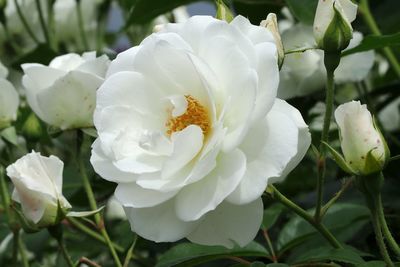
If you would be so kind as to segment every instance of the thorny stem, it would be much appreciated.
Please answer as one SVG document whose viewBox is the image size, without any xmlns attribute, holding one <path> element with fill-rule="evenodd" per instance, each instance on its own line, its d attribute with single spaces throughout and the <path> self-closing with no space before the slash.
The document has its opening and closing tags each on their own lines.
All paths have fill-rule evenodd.
<svg viewBox="0 0 400 267">
<path fill-rule="evenodd" d="M 317 198 L 315 214 L 314 217 L 318 223 L 321 219 L 321 211 L 323 203 L 323 189 L 325 181 L 326 169 L 326 157 L 325 148 L 323 143 L 328 143 L 329 132 L 333 110 L 334 98 L 334 72 L 339 64 L 340 60 L 340 53 L 329 53 L 325 52 L 324 57 L 324 62 L 327 73 L 326 86 L 325 113 L 322 133 L 320 142 L 321 141 L 319 149 L 320 154 L 318 158 L 317 167 L 318 176 L 317 183 Z"/>
<path fill-rule="evenodd" d="M 280 193 L 274 186 L 270 185 L 267 190 L 271 190 L 272 192 L 270 194 L 272 197 L 290 209 L 309 223 L 332 245 L 332 247 L 337 248 L 343 248 L 339 241 L 335 238 L 332 234 L 322 223 L 315 220 L 315 218 L 306 211 Z"/>
<path fill-rule="evenodd" d="M 84 143 L 82 139 L 83 139 L 82 133 L 78 129 L 78 140 L 81 144 L 77 158 L 78 162 L 78 166 L 80 171 L 84 187 L 89 203 L 91 210 L 97 210 L 97 206 L 95 198 L 89 179 L 82 156 Z M 115 263 L 117 267 L 122 267 L 122 265 L 114 247 L 105 228 L 103 219 L 99 213 L 96 213 L 94 216 L 95 221 L 111 253 Z"/>
<path fill-rule="evenodd" d="M 107 245 L 107 243 L 103 236 L 92 230 L 88 227 L 85 225 L 81 223 L 76 219 L 71 217 L 67 217 L 68 222 L 73 226 L 82 232 L 95 239 Z M 112 244 L 116 251 L 120 252 L 120 253 L 124 252 L 124 249 L 120 246 L 114 243 Z"/>
<path fill-rule="evenodd" d="M 275 263 L 279 262 L 278 261 L 275 251 L 270 238 L 267 230 L 265 229 L 263 230 L 262 230 L 264 237 L 266 241 L 271 254 L 272 260 Z"/>
<path fill-rule="evenodd" d="M 301 53 L 305 52 L 309 50 L 314 50 L 318 48 L 315 47 L 305 47 L 307 48 L 303 48 L 291 50 L 285 51 L 284 55 L 285 54 L 286 55 L 296 53 Z"/>
</svg>

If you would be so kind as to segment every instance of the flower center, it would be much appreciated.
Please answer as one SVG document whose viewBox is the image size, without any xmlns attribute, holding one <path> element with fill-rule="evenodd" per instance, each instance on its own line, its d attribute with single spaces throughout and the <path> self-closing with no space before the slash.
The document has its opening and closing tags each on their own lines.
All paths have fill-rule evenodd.
<svg viewBox="0 0 400 267">
<path fill-rule="evenodd" d="M 204 136 L 209 132 L 210 126 L 209 116 L 207 111 L 204 106 L 200 104 L 198 100 L 189 95 L 185 95 L 187 103 L 187 108 L 184 114 L 176 117 L 171 116 L 169 120 L 166 123 L 167 130 L 167 134 L 169 137 L 172 133 L 180 131 L 184 129 L 188 126 L 193 124 L 198 126 L 202 129 Z"/>
</svg>

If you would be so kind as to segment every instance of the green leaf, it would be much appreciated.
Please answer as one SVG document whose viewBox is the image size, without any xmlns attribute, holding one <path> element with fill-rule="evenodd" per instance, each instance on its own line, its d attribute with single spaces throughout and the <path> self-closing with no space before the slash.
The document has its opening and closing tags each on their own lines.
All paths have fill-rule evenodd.
<svg viewBox="0 0 400 267">
<path fill-rule="evenodd" d="M 384 267 L 386 266 L 385 262 L 381 261 L 372 261 L 368 262 L 356 265 L 356 267 Z"/>
<path fill-rule="evenodd" d="M 285 208 L 286 207 L 279 203 L 276 203 L 272 205 L 265 210 L 264 210 L 262 226 L 261 226 L 263 230 L 266 230 L 273 226 L 277 220 L 279 216 Z"/>
<path fill-rule="evenodd" d="M 169 1 L 161 0 L 151 0 L 153 1 L 145 0 L 137 0 L 130 12 L 127 22 L 126 26 L 133 24 L 143 24 L 149 22 L 156 17 L 172 10 L 177 7 L 191 3 L 197 0 L 167 0 Z"/>
<path fill-rule="evenodd" d="M 93 211 L 72 211 L 68 212 L 66 216 L 69 217 L 87 217 L 95 214 L 99 212 L 104 209 L 105 206 L 103 206 Z"/>
<path fill-rule="evenodd" d="M 290 10 L 295 17 L 297 19 L 301 22 L 305 24 L 312 25 L 314 20 L 315 13 L 318 2 L 318 0 L 286 0 L 286 2 Z"/>
<path fill-rule="evenodd" d="M 196 244 L 188 243 L 179 244 L 171 249 L 161 256 L 159 261 L 156 266 L 157 267 L 184 266 L 194 266 L 197 264 L 203 263 L 228 256 L 233 256 L 260 257 L 264 257 L 268 255 L 268 251 L 264 247 L 259 244 L 255 242 L 251 242 L 250 244 L 242 248 L 236 247 L 232 249 L 228 249 L 224 247 L 220 246 L 204 246 Z"/>
<path fill-rule="evenodd" d="M 16 131 L 14 127 L 8 127 L 0 132 L 0 136 L 5 140 L 10 143 L 16 146 L 18 146 L 18 139 Z"/>
<path fill-rule="evenodd" d="M 328 210 L 323 220 L 323 222 L 328 229 L 332 231 L 335 236 L 341 241 L 345 241 L 351 238 L 355 234 L 368 222 L 369 216 L 369 210 L 365 206 L 357 204 L 347 203 L 336 203 Z M 299 245 L 304 245 L 304 242 L 313 240 L 319 244 L 327 244 L 325 240 L 320 242 L 321 238 L 314 228 L 301 218 L 294 215 L 282 229 L 278 237 L 277 244 L 280 253 Z"/>
<path fill-rule="evenodd" d="M 359 45 L 351 49 L 346 50 L 342 53 L 342 57 L 345 56 L 352 54 L 366 51 L 375 49 L 379 49 L 390 46 L 399 46 L 400 44 L 400 32 L 397 33 L 389 35 L 380 35 L 382 36 L 372 35 L 366 36 Z"/>
<path fill-rule="evenodd" d="M 267 264 L 266 267 L 289 267 L 289 265 L 281 263 L 270 263 L 272 264 Z"/>
<path fill-rule="evenodd" d="M 296 259 L 296 263 L 310 262 L 331 261 L 336 261 L 345 263 L 356 264 L 360 264 L 364 262 L 360 255 L 353 250 L 345 248 L 343 249 L 337 249 L 326 247 L 319 247 L 321 248 L 310 249 L 305 253 L 301 256 Z"/>
</svg>

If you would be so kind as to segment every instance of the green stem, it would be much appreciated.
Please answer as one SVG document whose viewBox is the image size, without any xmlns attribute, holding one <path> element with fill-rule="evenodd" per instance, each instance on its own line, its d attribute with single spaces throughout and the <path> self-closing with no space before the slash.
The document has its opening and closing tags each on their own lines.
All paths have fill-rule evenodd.
<svg viewBox="0 0 400 267">
<path fill-rule="evenodd" d="M 57 239 L 59 246 L 59 248 L 66 262 L 69 267 L 74 267 L 74 264 L 70 256 L 62 239 Z"/>
<path fill-rule="evenodd" d="M 82 177 L 83 185 L 87 195 L 90 207 L 93 210 L 97 210 L 97 206 L 95 198 L 87 173 L 83 159 L 83 147 L 84 143 L 82 139 L 79 153 L 77 158 L 78 162 L 78 166 Z M 122 267 L 122 265 L 106 230 L 104 225 L 104 221 L 99 213 L 96 213 L 94 216 L 95 221 L 100 230 L 100 231 L 111 253 L 115 263 L 117 267 Z M 78 131 L 78 139 L 83 138 L 82 133 Z"/>
<path fill-rule="evenodd" d="M 392 235 L 386 221 L 385 217 L 381 198 L 381 194 L 380 193 L 377 197 L 376 204 L 375 204 L 377 211 L 377 215 L 379 219 L 379 222 L 381 226 L 383 234 L 386 239 L 387 243 L 390 248 L 397 256 L 398 257 L 400 257 L 400 248 L 399 246 Z"/>
<path fill-rule="evenodd" d="M 319 149 L 320 153 L 318 160 L 317 169 L 318 174 L 317 185 L 317 199 L 315 213 L 314 217 L 317 221 L 321 221 L 321 211 L 323 204 L 323 189 L 325 181 L 326 169 L 326 157 L 325 148 L 322 142 L 328 143 L 329 136 L 329 132 L 333 110 L 334 98 L 334 72 L 339 64 L 340 60 L 340 53 L 329 54 L 325 52 L 324 57 L 324 62 L 327 74 L 326 85 L 325 113 L 323 127 L 321 137 L 321 141 Z"/>
<path fill-rule="evenodd" d="M 13 262 L 14 266 L 18 266 L 18 259 L 19 237 L 19 230 L 14 230 L 13 233 L 13 250 L 12 254 Z"/>
<path fill-rule="evenodd" d="M 135 235 L 132 244 L 127 253 L 124 261 L 123 267 L 128 267 L 131 259 L 132 259 L 133 253 L 133 251 L 135 247 L 138 237 L 139 236 Z"/>
<path fill-rule="evenodd" d="M 82 12 L 81 4 L 81 0 L 77 0 L 76 9 L 78 20 L 78 24 L 79 30 L 81 37 L 83 45 L 85 51 L 88 51 L 89 49 L 89 47 L 85 32 L 84 27 Z"/>
<path fill-rule="evenodd" d="M 267 230 L 265 229 L 261 232 L 263 232 L 264 237 L 266 241 L 271 254 L 271 260 L 275 263 L 279 262 L 278 261 L 275 251 L 270 238 Z"/>
<path fill-rule="evenodd" d="M 296 49 L 287 51 L 286 50 L 284 54 L 286 55 L 296 53 L 301 53 L 305 52 L 309 50 L 314 50 L 318 48 L 315 47 L 308 47 L 304 48 Z"/>
<path fill-rule="evenodd" d="M 353 181 L 353 178 L 355 177 L 352 177 L 348 179 L 342 184 L 342 188 L 326 203 L 322 208 L 321 211 L 321 215 L 322 217 L 326 214 L 329 209 L 340 197 L 347 189 Z"/>
<path fill-rule="evenodd" d="M 398 155 L 391 157 L 389 160 L 389 162 L 393 161 L 398 160 L 400 159 L 400 155 Z"/>
<path fill-rule="evenodd" d="M 22 237 L 19 237 L 18 242 L 18 249 L 20 253 L 22 264 L 23 267 L 29 267 L 29 262 L 26 254 L 26 250 L 21 238 Z"/>
<path fill-rule="evenodd" d="M 367 25 L 372 33 L 379 36 L 383 34 L 381 32 L 378 27 L 376 22 L 371 12 L 369 5 L 368 0 L 360 0 L 359 7 L 363 15 L 364 20 Z M 387 58 L 396 74 L 400 79 L 400 65 L 395 55 L 390 47 L 385 47 L 384 49 L 383 47 L 383 52 Z"/>
<path fill-rule="evenodd" d="M 39 41 L 35 35 L 32 30 L 29 26 L 29 25 L 22 12 L 20 6 L 18 2 L 18 0 L 14 0 L 15 5 L 17 12 L 18 15 L 24 27 L 30 36 L 36 44 L 39 44 Z"/>
<path fill-rule="evenodd" d="M 49 43 L 50 47 L 56 52 L 58 52 L 58 47 L 56 38 L 55 34 L 54 21 L 54 11 L 53 7 L 54 1 L 52 0 L 47 0 L 47 17 L 48 15 L 47 24 L 48 31 Z"/>
<path fill-rule="evenodd" d="M 103 236 L 92 230 L 88 227 L 85 225 L 81 223 L 76 219 L 71 217 L 67 217 L 67 220 L 76 228 L 82 232 L 95 239 L 105 244 L 107 244 Z M 124 252 L 124 251 L 123 247 L 119 246 L 118 244 L 112 243 L 112 244 L 116 251 L 120 252 L 120 253 Z"/>
<path fill-rule="evenodd" d="M 395 267 L 392 261 L 391 260 L 386 248 L 382 234 L 380 222 L 379 215 L 375 207 L 374 209 L 371 209 L 371 212 L 372 222 L 376 238 L 377 243 L 380 251 L 380 253 L 387 266 L 391 267 Z"/>
<path fill-rule="evenodd" d="M 40 0 L 35 0 L 36 7 L 39 15 L 39 19 L 42 29 L 46 42 L 50 45 L 50 42 L 48 29 L 46 25 L 45 18 L 44 20 L 43 11 L 40 2 Z"/>
<path fill-rule="evenodd" d="M 10 205 L 10 197 L 9 195 L 7 183 L 6 183 L 4 175 L 4 170 L 3 166 L 0 165 L 0 190 L 2 202 L 5 210 L 6 215 L 9 221 L 10 217 L 9 207 Z"/>
<path fill-rule="evenodd" d="M 339 241 L 335 238 L 329 230 L 321 223 L 316 221 L 315 218 L 306 211 L 288 199 L 275 188 L 274 186 L 270 185 L 268 189 L 272 189 L 272 197 L 287 207 L 305 220 L 313 226 L 334 248 L 343 248 Z"/>
</svg>

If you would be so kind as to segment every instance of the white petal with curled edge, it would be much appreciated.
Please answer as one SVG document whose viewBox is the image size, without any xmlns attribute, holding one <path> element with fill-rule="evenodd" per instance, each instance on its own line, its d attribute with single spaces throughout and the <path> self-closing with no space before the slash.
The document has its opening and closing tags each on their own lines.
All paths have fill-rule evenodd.
<svg viewBox="0 0 400 267">
<path fill-rule="evenodd" d="M 290 172 L 298 165 L 305 155 L 309 148 L 311 143 L 311 135 L 309 129 L 302 116 L 300 112 L 294 107 L 289 104 L 285 101 L 278 99 L 276 99 L 273 109 L 282 113 L 286 115 L 295 123 L 299 130 L 298 135 L 297 153 L 290 161 L 285 168 L 282 173 L 279 177 L 273 177 L 267 182 L 270 183 L 279 182 L 283 181 Z"/>
<path fill-rule="evenodd" d="M 201 149 L 203 145 L 203 138 L 204 138 L 202 130 L 199 126 L 195 125 L 190 125 L 181 131 L 173 133 L 171 137 L 174 146 L 172 155 L 165 161 L 162 172 L 162 177 L 167 178 L 174 174 L 182 168 L 193 159 L 198 154 Z"/>
<path fill-rule="evenodd" d="M 92 145 L 92 153 L 90 158 L 90 162 L 94 169 L 96 173 L 98 173 L 103 179 L 114 182 L 119 182 L 126 183 L 135 181 L 138 175 L 133 174 L 122 171 L 115 166 L 110 158 L 105 155 L 101 147 L 101 139 L 96 139 Z"/>
<path fill-rule="evenodd" d="M 30 220 L 34 223 L 38 223 L 43 216 L 46 209 L 46 205 L 49 201 L 48 198 L 52 201 L 50 196 L 29 190 L 20 180 L 12 180 L 15 187 L 13 194 L 13 200 L 20 203 L 22 208 L 23 214 Z"/>
<path fill-rule="evenodd" d="M 155 207 L 147 208 L 132 208 L 126 207 L 124 208 L 131 226 L 132 231 L 133 231 L 144 238 L 157 242 L 174 242 L 183 238 L 193 231 L 193 230 L 199 222 L 185 222 L 180 220 L 176 215 L 174 209 L 174 199 L 172 199 Z"/>
<path fill-rule="evenodd" d="M 115 192 L 115 196 L 121 203 L 124 207 L 140 208 L 144 208 L 151 207 L 158 205 L 170 199 L 176 195 L 177 191 L 164 192 L 148 189 L 143 188 L 138 185 L 134 182 L 132 183 L 119 183 L 117 187 Z"/>
<path fill-rule="evenodd" d="M 255 237 L 261 225 L 263 214 L 263 204 L 261 198 L 258 199 L 246 205 L 234 205 L 227 202 L 222 203 L 213 211 L 207 213 L 201 221 L 198 227 L 186 237 L 192 242 L 204 245 L 221 245 L 231 249 L 236 244 L 242 247 L 251 242 Z"/>
<path fill-rule="evenodd" d="M 162 114 L 167 113 L 163 109 L 162 101 L 164 96 L 158 88 L 150 81 L 140 73 L 129 71 L 121 71 L 109 77 L 101 86 L 97 92 L 97 97 L 96 110 L 94 115 L 95 124 L 97 124 L 97 112 L 109 106 L 130 106 L 139 112 L 149 114 L 156 114 L 162 116 Z"/>
<path fill-rule="evenodd" d="M 38 104 L 42 112 L 42 116 L 41 119 L 51 125 L 59 127 L 62 129 L 85 127 L 89 127 L 93 125 L 93 120 L 92 118 L 96 100 L 96 91 L 104 80 L 94 75 L 81 72 L 72 71 L 58 80 L 50 87 L 41 91 L 37 95 Z"/>
<path fill-rule="evenodd" d="M 106 78 L 107 78 L 114 74 L 119 72 L 130 71 L 134 72 L 134 64 L 133 60 L 141 47 L 142 46 L 136 46 L 119 53 L 117 56 L 110 64 L 106 74 Z"/>
<path fill-rule="evenodd" d="M 197 220 L 206 213 L 216 208 L 236 187 L 239 183 L 246 169 L 246 159 L 244 153 L 237 149 L 227 154 L 220 154 L 217 160 L 216 168 L 204 178 L 197 182 L 184 187 L 179 193 L 176 198 L 176 211 L 179 218 L 185 221 L 192 221 Z"/>
<path fill-rule="evenodd" d="M 268 114 L 266 118 L 249 130 L 249 134 L 245 138 L 240 147 L 247 157 L 247 165 L 246 172 L 241 182 L 234 192 L 226 199 L 235 204 L 245 204 L 250 202 L 261 196 L 269 182 L 269 179 L 282 176 L 290 161 L 297 155 L 298 151 L 299 133 L 300 129 L 292 119 L 290 114 L 283 113 L 276 109 L 276 103 Z"/>
<path fill-rule="evenodd" d="M 277 61 L 276 50 L 276 46 L 271 43 L 262 43 L 257 45 L 256 46 L 257 57 L 258 61 L 257 63 L 258 83 L 257 95 L 256 99 L 255 108 L 253 112 L 252 117 L 253 123 L 264 117 L 272 107 L 276 98 L 279 82 L 279 71 Z"/>
<path fill-rule="evenodd" d="M 21 67 L 23 70 L 25 75 L 23 76 L 27 76 L 33 81 L 32 85 L 23 83 L 23 84 L 28 91 L 32 91 L 36 93 L 43 89 L 48 87 L 52 85 L 58 79 L 68 73 L 62 69 L 58 69 L 35 63 L 28 63 L 26 64 L 22 64 Z"/>
</svg>

